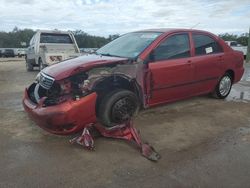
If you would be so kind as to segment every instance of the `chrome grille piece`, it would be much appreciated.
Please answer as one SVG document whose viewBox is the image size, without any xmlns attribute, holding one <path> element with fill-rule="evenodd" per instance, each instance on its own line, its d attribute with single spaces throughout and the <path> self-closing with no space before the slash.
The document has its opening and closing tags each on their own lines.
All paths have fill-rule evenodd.
<svg viewBox="0 0 250 188">
<path fill-rule="evenodd" d="M 40 75 L 39 84 L 45 89 L 50 89 L 52 86 L 54 82 L 54 78 L 51 77 L 41 72 Z"/>
</svg>

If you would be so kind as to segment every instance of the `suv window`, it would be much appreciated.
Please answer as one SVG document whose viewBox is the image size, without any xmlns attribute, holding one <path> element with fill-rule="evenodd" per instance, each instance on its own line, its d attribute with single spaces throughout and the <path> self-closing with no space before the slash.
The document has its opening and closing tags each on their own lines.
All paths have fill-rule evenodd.
<svg viewBox="0 0 250 188">
<path fill-rule="evenodd" d="M 222 49 L 220 45 L 212 38 L 206 35 L 200 34 L 192 34 L 195 47 L 195 55 L 204 55 L 209 54 L 218 53 L 222 52 Z"/>
<path fill-rule="evenodd" d="M 71 44 L 73 43 L 69 35 L 67 34 L 63 34 L 47 33 L 41 33 L 40 39 L 40 43 L 58 43 Z"/>
<path fill-rule="evenodd" d="M 158 46 L 154 51 L 154 59 L 155 61 L 164 60 L 181 58 L 190 57 L 190 53 L 189 38 L 188 34 L 177 34 L 169 37 Z"/>
</svg>

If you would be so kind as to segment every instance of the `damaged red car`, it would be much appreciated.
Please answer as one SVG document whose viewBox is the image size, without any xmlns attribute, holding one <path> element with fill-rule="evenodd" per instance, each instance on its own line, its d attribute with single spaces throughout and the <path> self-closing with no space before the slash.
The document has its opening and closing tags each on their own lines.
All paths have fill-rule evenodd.
<svg viewBox="0 0 250 188">
<path fill-rule="evenodd" d="M 101 48 L 94 54 L 82 56 L 55 64 L 42 70 L 37 76 L 36 81 L 26 89 L 23 101 L 23 106 L 33 120 L 41 127 L 51 133 L 65 135 L 75 133 L 81 130 L 88 124 L 98 122 L 107 127 L 111 127 L 123 123 L 132 117 L 140 110 L 161 104 L 175 101 L 199 95 L 212 93 L 216 98 L 224 99 L 230 92 L 232 85 L 240 80 L 244 72 L 243 63 L 243 55 L 241 52 L 232 50 L 224 41 L 214 34 L 205 31 L 182 29 L 154 29 L 134 32 L 126 34 L 111 42 Z"/>
</svg>

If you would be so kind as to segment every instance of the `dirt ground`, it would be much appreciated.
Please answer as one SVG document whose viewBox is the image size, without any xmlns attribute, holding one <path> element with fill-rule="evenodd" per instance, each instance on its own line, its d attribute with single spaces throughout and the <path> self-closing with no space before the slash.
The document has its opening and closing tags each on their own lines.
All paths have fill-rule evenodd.
<svg viewBox="0 0 250 188">
<path fill-rule="evenodd" d="M 139 152 L 132 146 L 124 141 L 102 138 L 98 138 L 95 143 L 96 149 L 92 152 L 84 150 L 79 146 L 69 144 L 70 137 L 64 137 L 52 135 L 42 130 L 29 119 L 23 109 L 21 103 L 23 91 L 34 79 L 38 71 L 26 72 L 24 60 L 17 58 L 13 59 L 0 59 L 0 112 L 1 116 L 0 129 L 0 187 L 105 187 L 159 187 L 249 187 L 250 181 L 250 65 L 246 66 L 245 74 L 241 82 L 234 86 L 230 95 L 226 100 L 217 100 L 207 96 L 198 97 L 151 109 L 140 113 L 135 122 L 136 127 L 140 130 L 143 138 L 154 146 L 157 151 L 161 154 L 162 158 L 156 163 L 149 161 L 141 156 Z"/>
</svg>

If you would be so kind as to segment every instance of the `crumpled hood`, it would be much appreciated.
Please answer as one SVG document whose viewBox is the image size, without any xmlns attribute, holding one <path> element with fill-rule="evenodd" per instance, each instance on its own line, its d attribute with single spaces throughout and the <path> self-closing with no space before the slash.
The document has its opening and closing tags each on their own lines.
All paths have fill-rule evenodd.
<svg viewBox="0 0 250 188">
<path fill-rule="evenodd" d="M 68 77 L 77 73 L 78 72 L 93 68 L 93 67 L 108 64 L 123 62 L 127 62 L 129 60 L 126 58 L 112 57 L 108 56 L 94 55 L 83 55 L 85 56 L 76 57 L 78 58 L 69 59 L 65 61 L 54 64 L 42 70 L 42 72 L 56 79 L 56 80 L 60 80 Z"/>
</svg>

